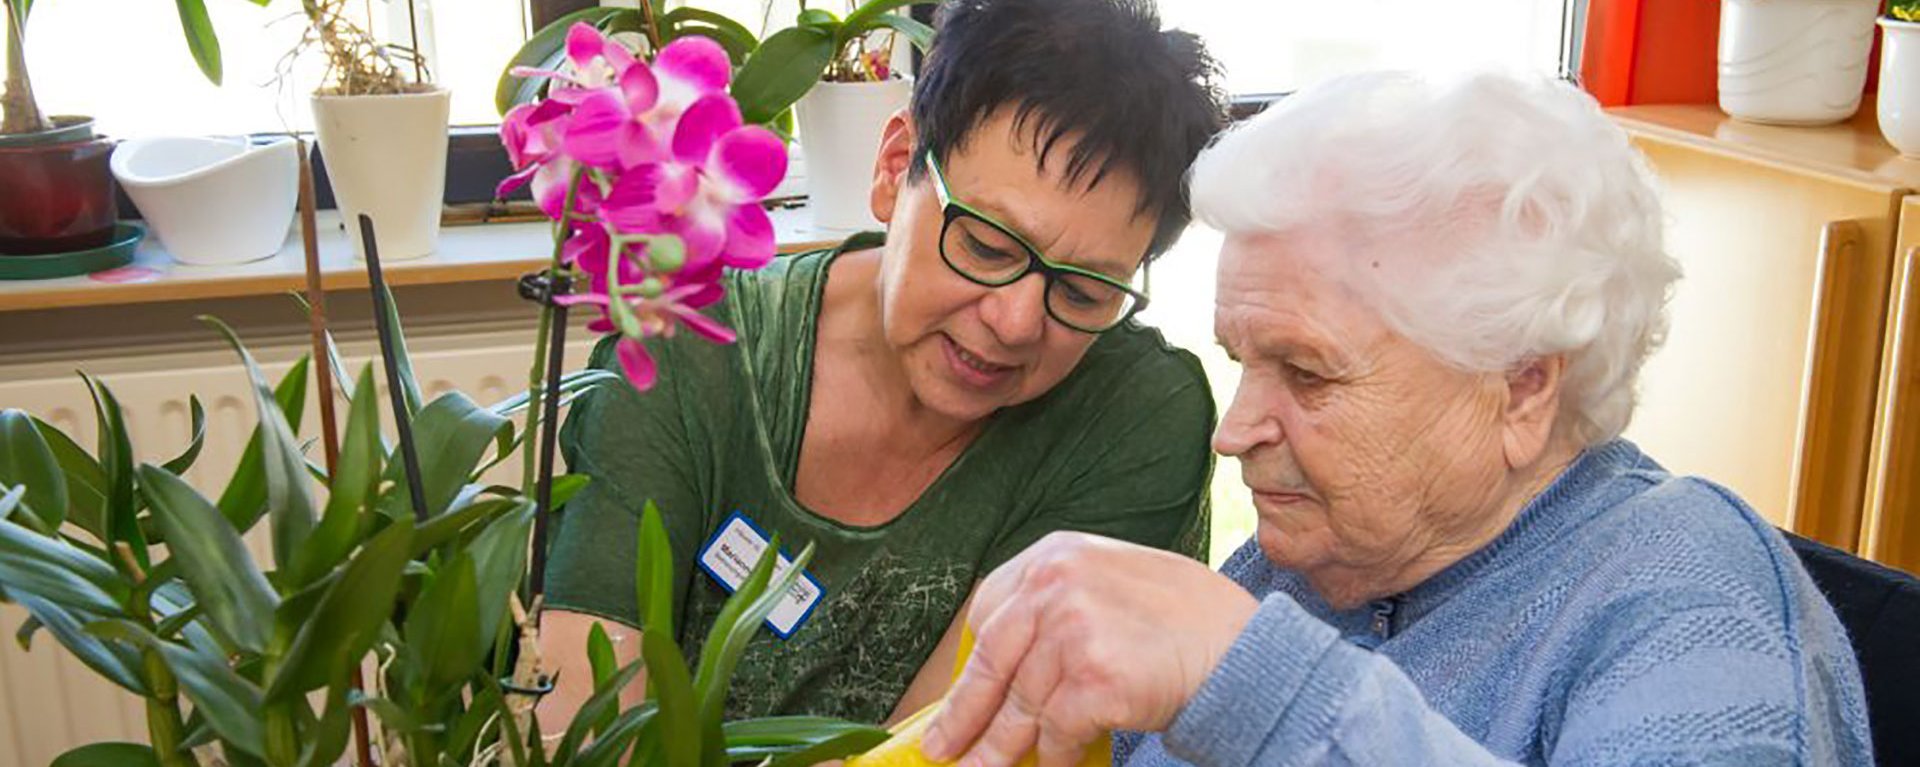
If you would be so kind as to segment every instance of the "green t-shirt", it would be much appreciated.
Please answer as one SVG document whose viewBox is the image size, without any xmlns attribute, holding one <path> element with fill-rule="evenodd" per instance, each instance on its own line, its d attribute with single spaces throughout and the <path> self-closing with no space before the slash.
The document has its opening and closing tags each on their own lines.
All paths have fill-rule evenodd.
<svg viewBox="0 0 1920 767">
<path fill-rule="evenodd" d="M 830 263 L 839 253 L 879 244 L 870 234 L 851 239 L 840 248 L 778 259 L 764 270 L 730 275 L 728 296 L 712 314 L 739 332 L 737 345 L 716 345 L 688 333 L 647 342 L 661 369 L 655 389 L 643 394 L 615 384 L 578 400 L 561 430 L 561 448 L 571 470 L 593 479 L 558 517 L 548 570 L 548 605 L 636 624 L 634 564 L 639 513 L 649 498 L 661 509 L 674 553 L 677 642 L 694 659 L 728 592 L 694 562 L 719 527 L 737 510 L 769 534 L 777 532 L 789 557 L 809 542 L 817 547 L 809 569 L 825 595 L 788 640 L 759 631 L 739 666 L 728 704 L 729 716 L 813 714 L 877 722 L 888 716 L 978 580 L 1048 532 L 1086 531 L 1202 557 L 1205 548 L 1214 403 L 1197 358 L 1166 343 L 1157 331 L 1130 323 L 1101 335 L 1069 377 L 1037 400 L 996 412 L 971 445 L 896 519 L 874 527 L 847 526 L 805 509 L 792 495 L 811 393 L 816 324 Z M 591 365 L 618 371 L 611 336 L 596 346 Z"/>
</svg>

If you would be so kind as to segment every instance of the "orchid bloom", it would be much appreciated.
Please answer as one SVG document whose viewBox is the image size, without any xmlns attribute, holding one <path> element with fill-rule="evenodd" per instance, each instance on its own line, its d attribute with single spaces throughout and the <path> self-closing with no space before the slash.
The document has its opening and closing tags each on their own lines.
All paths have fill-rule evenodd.
<svg viewBox="0 0 1920 767">
<path fill-rule="evenodd" d="M 699 312 L 721 299 L 724 268 L 755 269 L 768 263 L 776 250 L 772 224 L 760 203 L 786 173 L 785 144 L 764 127 L 744 125 L 738 106 L 727 92 L 732 67 L 722 47 L 705 37 L 685 36 L 663 47 L 651 62 L 643 61 L 587 23 L 569 29 L 565 70 L 515 69 L 517 76 L 546 76 L 552 81 L 547 98 L 513 108 L 502 122 L 501 137 L 516 171 L 499 185 L 500 196 L 531 182 L 535 200 L 565 234 L 559 258 L 588 276 L 588 291 L 560 298 L 564 303 L 599 305 L 604 315 L 588 327 L 600 332 L 620 332 L 619 357 L 629 380 L 641 390 L 651 387 L 658 371 L 640 339 L 673 333 L 679 325 L 720 344 L 734 341 L 734 332 Z"/>
</svg>

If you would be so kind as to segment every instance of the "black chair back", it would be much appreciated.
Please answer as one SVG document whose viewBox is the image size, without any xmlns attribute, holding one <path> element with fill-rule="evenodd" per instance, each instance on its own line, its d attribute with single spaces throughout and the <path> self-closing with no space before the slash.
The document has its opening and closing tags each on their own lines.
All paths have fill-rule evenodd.
<svg viewBox="0 0 1920 767">
<path fill-rule="evenodd" d="M 1847 552 L 1785 532 L 1788 541 L 1818 587 L 1828 599 L 1848 633 L 1858 661 L 1865 690 L 1876 761 L 1881 765 L 1920 766 L 1920 578 L 1853 556 Z"/>
</svg>

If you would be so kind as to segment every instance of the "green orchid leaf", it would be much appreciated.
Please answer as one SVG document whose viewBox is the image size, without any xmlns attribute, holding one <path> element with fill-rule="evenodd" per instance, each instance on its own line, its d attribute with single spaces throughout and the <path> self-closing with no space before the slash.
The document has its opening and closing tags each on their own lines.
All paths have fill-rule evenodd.
<svg viewBox="0 0 1920 767">
<path fill-rule="evenodd" d="M 443 394 L 418 412 L 413 421 L 412 429 L 418 455 L 428 518 L 442 514 L 470 479 L 489 446 L 511 422 L 505 417 L 479 406 L 458 391 Z M 378 509 L 389 518 L 412 517 L 412 502 L 407 482 L 405 462 L 396 455 L 389 459 L 385 476 L 393 484 L 378 501 Z"/>
<path fill-rule="evenodd" d="M 371 646 L 391 612 L 407 564 L 414 530 L 410 519 L 400 519 L 372 538 L 342 569 L 300 627 L 265 695 L 269 702 L 280 703 L 328 684 L 338 670 L 357 664 Z"/>
<path fill-rule="evenodd" d="M 564 374 L 559 383 L 559 390 L 562 398 L 560 402 L 563 407 L 576 396 L 615 382 L 621 382 L 625 380 L 621 374 L 598 368 L 588 368 Z M 502 416 L 510 416 L 526 410 L 531 398 L 528 392 L 523 391 L 507 399 L 488 406 L 488 410 Z"/>
<path fill-rule="evenodd" d="M 224 742 L 254 756 L 260 756 L 264 752 L 263 697 L 259 688 L 239 675 L 222 657 L 198 652 L 183 646 L 160 640 L 145 629 L 127 620 L 117 619 L 97 622 L 87 626 L 87 631 L 101 637 L 132 643 L 159 654 L 178 682 L 181 690 Z"/>
<path fill-rule="evenodd" d="M 890 737 L 888 732 L 879 728 L 845 732 L 785 755 L 773 758 L 766 767 L 808 767 L 823 762 L 835 760 L 864 752 L 885 741 Z"/>
<path fill-rule="evenodd" d="M 658 723 L 667 767 L 701 767 L 703 731 L 697 702 L 694 698 L 690 675 L 680 650 L 668 631 L 644 630 L 641 639 L 643 657 L 653 698 L 659 707 Z"/>
<path fill-rule="evenodd" d="M 466 680 L 480 664 L 490 637 L 479 632 L 478 600 L 474 559 L 468 552 L 462 552 L 437 570 L 411 608 L 404 627 L 405 648 L 419 656 L 416 669 L 424 688 L 430 694 Z"/>
<path fill-rule="evenodd" d="M 811 27 L 797 26 L 781 30 L 766 39 L 740 69 L 729 91 L 740 105 L 744 121 L 751 124 L 769 123 L 802 97 L 820 81 L 836 50 L 834 36 Z"/>
<path fill-rule="evenodd" d="M 161 763 L 150 745 L 122 742 L 102 742 L 79 747 L 63 753 L 52 761 L 48 767 L 160 767 Z"/>
<path fill-rule="evenodd" d="M 285 569 L 293 564 L 296 552 L 313 530 L 316 516 L 304 459 L 295 436 L 294 428 L 282 410 L 253 357 L 232 329 L 216 318 L 203 316 L 199 319 L 219 330 L 240 358 L 252 382 L 257 415 L 261 427 L 262 451 L 274 562 Z"/>
<path fill-rule="evenodd" d="M 217 86 L 222 84 L 223 75 L 220 45 L 203 0 L 175 0 L 183 33 L 194 60 L 208 81 Z"/>
<path fill-rule="evenodd" d="M 931 26 L 907 16 L 892 14 L 885 14 L 875 17 L 873 21 L 875 26 L 889 28 L 902 35 L 923 53 L 931 48 L 935 32 Z"/>
<path fill-rule="evenodd" d="M 556 764 L 578 752 L 582 744 L 586 743 L 594 729 L 605 726 L 615 718 L 618 710 L 620 693 L 644 668 L 642 663 L 636 662 L 628 665 L 610 677 L 605 684 L 597 685 L 592 695 L 583 703 L 565 732 L 555 755 Z"/>
<path fill-rule="evenodd" d="M 103 615 L 118 615 L 131 594 L 130 586 L 112 566 L 63 540 L 38 534 L 12 521 L 0 519 L 0 584 L 4 584 L 10 596 L 16 600 L 26 596 L 36 596 L 65 607 Z"/>
<path fill-rule="evenodd" d="M 31 417 L 19 409 L 0 410 L 0 487 L 24 487 L 23 500 L 27 508 L 47 530 L 57 529 L 65 520 L 69 504 L 67 479 L 59 461 Z"/>
<path fill-rule="evenodd" d="M 122 408 L 110 389 L 103 383 L 83 373 L 82 377 L 89 389 L 95 408 L 98 426 L 97 437 L 102 464 L 106 471 L 108 496 L 104 510 L 107 551 L 112 552 L 121 544 L 125 544 L 134 561 L 144 570 L 150 565 L 147 542 L 138 522 L 139 509 L 131 458 L 132 450 Z M 124 566 L 117 556 L 113 561 L 116 567 Z"/>
<path fill-rule="evenodd" d="M 67 482 L 68 506 L 65 512 L 69 521 L 100 540 L 106 539 L 104 511 L 108 492 L 106 474 L 99 462 L 59 429 L 37 418 L 33 418 L 33 424 L 55 458 Z"/>
<path fill-rule="evenodd" d="M 741 65 L 758 45 L 758 41 L 754 33 L 742 24 L 721 14 L 689 6 L 682 6 L 669 11 L 659 19 L 663 29 L 663 40 L 669 41 L 691 34 L 697 34 L 715 40 L 727 51 L 730 59 L 735 66 Z"/>
<path fill-rule="evenodd" d="M 595 687 L 599 688 L 605 685 L 618 670 L 618 665 L 613 647 L 601 623 L 595 622 L 590 629 L 588 638 L 587 651 Z"/>
<path fill-rule="evenodd" d="M 243 451 L 237 466 L 218 502 L 219 507 L 237 531 L 247 532 L 267 510 L 268 489 L 263 441 L 267 427 L 264 422 L 256 427 Z M 303 355 L 296 361 L 274 389 L 273 398 L 289 427 L 289 433 L 298 433 L 303 417 L 308 382 L 309 358 Z"/>
<path fill-rule="evenodd" d="M 205 433 L 205 411 L 197 395 L 190 395 L 191 436 L 189 445 L 183 453 L 175 458 L 162 464 L 163 468 L 177 475 L 184 475 L 197 459 L 204 445 Z"/>
<path fill-rule="evenodd" d="M 329 767 L 335 764 L 346 748 L 351 727 L 351 707 L 346 704 L 346 697 L 350 689 L 348 676 L 343 672 L 330 684 L 323 708 L 324 716 L 307 732 L 308 739 L 299 756 L 298 767 Z"/>
<path fill-rule="evenodd" d="M 18 599 L 19 604 L 64 647 L 85 665 L 109 681 L 137 695 L 146 696 L 151 694 L 142 674 L 142 663 L 138 652 L 121 643 L 105 641 L 83 630 L 86 625 L 101 618 L 83 612 L 73 611 L 34 596 L 22 594 Z"/>
<path fill-rule="evenodd" d="M 603 730 L 569 763 L 569 767 L 613 767 L 659 712 L 654 704 L 644 704 L 622 712 Z M 645 763 L 637 760 L 635 764 Z"/>
<path fill-rule="evenodd" d="M 671 636 L 674 632 L 672 624 L 673 567 L 671 546 L 658 507 L 650 500 L 644 504 L 636 561 L 636 590 L 641 627 L 645 633 L 661 633 Z"/>
<path fill-rule="evenodd" d="M 330 571 L 345 559 L 359 539 L 362 512 L 374 494 L 381 473 L 384 448 L 381 442 L 378 393 L 373 383 L 373 368 L 369 365 L 363 367 L 357 379 L 334 475 L 329 482 L 329 495 L 319 525 L 303 547 L 296 551 L 291 583 L 294 588 L 303 587 Z"/>
<path fill-rule="evenodd" d="M 479 501 L 430 519 L 416 530 L 412 558 L 419 559 L 435 548 L 459 537 L 463 532 L 482 529 L 494 520 L 523 506 L 524 499 L 516 497 Z"/>
<path fill-rule="evenodd" d="M 849 13 L 845 19 L 840 33 L 841 37 L 836 41 L 840 47 L 881 23 L 879 18 L 901 8 L 913 5 L 935 2 L 935 0 L 872 0 Z"/>
<path fill-rule="evenodd" d="M 256 653 L 264 650 L 272 634 L 272 617 L 280 601 L 271 584 L 255 566 L 241 538 L 214 506 L 203 498 L 183 480 L 162 468 L 143 464 L 139 476 L 154 510 L 154 516 L 196 601 L 222 633 L 243 648 Z"/>
</svg>

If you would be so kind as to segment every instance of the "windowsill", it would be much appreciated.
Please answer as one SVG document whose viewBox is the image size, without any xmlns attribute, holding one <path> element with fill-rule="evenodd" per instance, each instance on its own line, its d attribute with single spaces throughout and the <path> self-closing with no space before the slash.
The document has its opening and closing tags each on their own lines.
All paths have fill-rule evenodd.
<svg viewBox="0 0 1920 767">
<path fill-rule="evenodd" d="M 305 262 L 298 224 L 294 225 L 280 251 L 267 259 L 231 266 L 196 266 L 176 263 L 151 234 L 140 245 L 131 266 L 93 275 L 34 281 L 0 281 L 0 312 L 69 307 L 174 301 L 274 294 L 305 289 Z M 386 279 L 393 286 L 512 280 L 545 264 L 553 246 L 548 221 L 441 227 L 438 251 L 426 257 L 383 262 Z M 319 258 L 324 290 L 364 289 L 368 284 L 364 263 L 354 256 L 336 212 L 329 210 L 319 214 Z M 781 252 L 796 252 L 837 244 L 844 234 L 814 228 L 808 208 L 802 207 L 770 210 Z"/>
<path fill-rule="evenodd" d="M 1639 137 L 1793 169 L 1809 169 L 1837 179 L 1866 186 L 1920 189 L 1920 160 L 1903 158 L 1881 137 L 1870 97 L 1852 118 L 1837 124 L 1820 126 L 1783 126 L 1756 124 L 1733 119 L 1711 104 L 1677 105 L 1643 105 L 1608 109 L 1608 114 L 1628 132 Z"/>
</svg>

